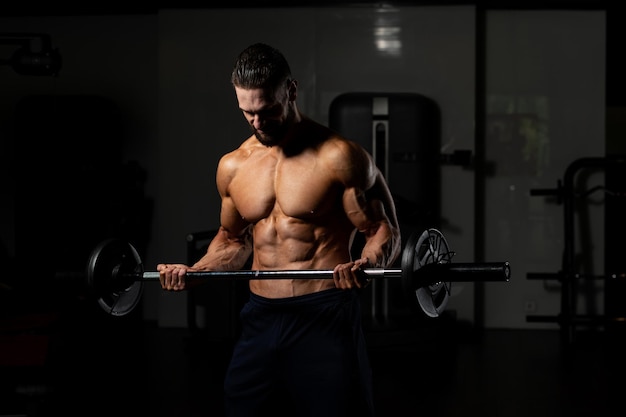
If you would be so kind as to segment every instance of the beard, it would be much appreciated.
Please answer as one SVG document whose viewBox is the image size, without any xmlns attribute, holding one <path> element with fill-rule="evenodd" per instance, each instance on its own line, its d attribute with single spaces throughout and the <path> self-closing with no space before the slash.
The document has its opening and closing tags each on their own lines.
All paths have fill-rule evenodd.
<svg viewBox="0 0 626 417">
<path fill-rule="evenodd" d="M 252 130 L 254 135 L 261 144 L 268 147 L 274 146 L 280 142 L 282 137 L 284 137 L 284 134 L 278 134 L 278 129 L 273 129 L 269 132 L 265 131 L 261 132 L 253 127 Z"/>
<path fill-rule="evenodd" d="M 251 126 L 252 132 L 262 145 L 269 147 L 280 144 L 286 137 L 288 131 L 293 124 L 294 116 L 294 112 L 290 112 L 285 119 L 281 121 L 271 120 L 267 121 L 263 128 L 262 132 Z"/>
</svg>

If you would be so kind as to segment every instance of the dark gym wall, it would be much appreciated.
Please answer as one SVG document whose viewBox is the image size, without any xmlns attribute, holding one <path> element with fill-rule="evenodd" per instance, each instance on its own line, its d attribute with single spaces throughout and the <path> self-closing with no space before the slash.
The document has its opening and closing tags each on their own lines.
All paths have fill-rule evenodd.
<svg viewBox="0 0 626 417">
<path fill-rule="evenodd" d="M 146 172 L 138 163 L 125 161 L 123 155 L 123 144 L 127 141 L 125 116 L 111 99 L 93 95 L 36 95 L 23 98 L 16 107 L 15 124 L 15 206 L 16 257 L 19 261 L 31 264 L 33 269 L 52 274 L 56 271 L 81 271 L 85 266 L 84 261 L 99 242 L 109 237 L 118 237 L 131 241 L 144 254 L 149 234 L 151 207 L 144 195 Z"/>
<path fill-rule="evenodd" d="M 62 59 L 59 75 L 29 75 L 18 72 L 6 63 L 0 67 L 0 153 L 4 159 L 0 169 L 0 232 L 3 265 L 21 272 L 14 274 L 3 274 L 2 284 L 30 291 L 30 303 L 35 304 L 42 300 L 61 308 L 83 292 L 83 287 L 66 294 L 67 299 L 54 296 L 67 289 L 64 284 L 55 289 L 54 295 L 45 292 L 54 287 L 50 272 L 81 271 L 86 267 L 86 256 L 95 246 L 94 242 L 106 236 L 119 235 L 131 238 L 144 254 L 152 231 L 152 213 L 155 182 L 151 156 L 156 150 L 157 23 L 155 16 L 90 16 L 0 17 L 1 34 L 49 34 L 52 48 L 57 49 Z M 9 59 L 21 45 L 9 43 L 6 37 L 0 37 L 0 59 Z M 18 295 L 10 297 L 18 305 Z M 38 42 L 32 46 L 38 52 Z"/>
</svg>

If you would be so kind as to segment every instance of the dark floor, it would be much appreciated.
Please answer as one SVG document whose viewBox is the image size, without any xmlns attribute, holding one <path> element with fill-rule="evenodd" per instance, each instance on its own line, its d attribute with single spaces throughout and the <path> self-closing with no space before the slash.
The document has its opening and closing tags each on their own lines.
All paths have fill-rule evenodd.
<svg viewBox="0 0 626 417">
<path fill-rule="evenodd" d="M 437 417 L 458 416 L 505 417 L 612 416 L 625 415 L 624 396 L 626 392 L 626 344 L 620 332 L 593 331 L 579 332 L 571 343 L 563 343 L 560 332 L 555 330 L 488 330 L 480 332 L 444 317 L 425 322 L 379 326 L 366 325 L 375 384 L 374 391 L 379 416 L 420 416 Z M 161 417 L 222 416 L 221 384 L 230 351 L 230 343 L 205 337 L 192 337 L 188 329 L 165 329 L 137 320 L 95 320 L 88 315 L 44 323 L 45 332 L 34 325 L 28 335 L 46 334 L 48 341 L 44 364 L 12 366 L 0 360 L 0 416 L 151 416 Z M 0 341 L 8 342 L 6 327 Z M 24 349 L 23 356 L 34 354 Z"/>
</svg>

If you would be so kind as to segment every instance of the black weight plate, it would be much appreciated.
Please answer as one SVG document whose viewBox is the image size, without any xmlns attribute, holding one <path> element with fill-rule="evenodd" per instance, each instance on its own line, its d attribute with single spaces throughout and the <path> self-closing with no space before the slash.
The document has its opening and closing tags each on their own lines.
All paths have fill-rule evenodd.
<svg viewBox="0 0 626 417">
<path fill-rule="evenodd" d="M 119 239 L 107 239 L 99 244 L 92 252 L 87 267 L 87 284 L 98 303 L 105 312 L 114 316 L 124 316 L 130 313 L 137 305 L 141 297 L 143 286 L 141 279 L 127 279 L 135 273 L 139 278 L 143 273 L 143 268 L 141 260 L 135 248 L 129 243 Z"/>
<path fill-rule="evenodd" d="M 425 286 L 419 286 L 416 279 L 417 271 L 425 265 L 435 263 L 439 264 L 450 262 L 453 254 L 449 249 L 446 239 L 438 229 L 430 228 L 420 234 L 416 233 L 410 236 L 402 253 L 402 277 L 405 293 L 414 293 L 420 307 L 425 314 L 431 317 L 438 317 L 446 307 L 450 296 L 451 282 L 438 282 Z"/>
</svg>

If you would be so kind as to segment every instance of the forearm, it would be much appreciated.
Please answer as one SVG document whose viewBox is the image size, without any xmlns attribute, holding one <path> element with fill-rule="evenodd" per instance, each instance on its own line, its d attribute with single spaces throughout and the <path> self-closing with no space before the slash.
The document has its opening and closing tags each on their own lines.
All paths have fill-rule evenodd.
<svg viewBox="0 0 626 417">
<path fill-rule="evenodd" d="M 361 256 L 368 259 L 368 263 L 373 267 L 389 268 L 394 263 L 399 256 L 401 251 L 401 237 L 399 228 L 393 226 L 388 223 L 382 223 L 374 230 L 366 231 L 365 236 L 366 242 L 361 253 Z"/>
<path fill-rule="evenodd" d="M 234 236 L 221 227 L 218 232 L 207 248 L 207 252 L 192 266 L 193 269 L 202 270 L 220 270 L 224 271 L 231 270 L 238 270 L 243 268 L 251 253 L 252 249 L 251 237 L 249 233 L 244 233 Z"/>
</svg>

